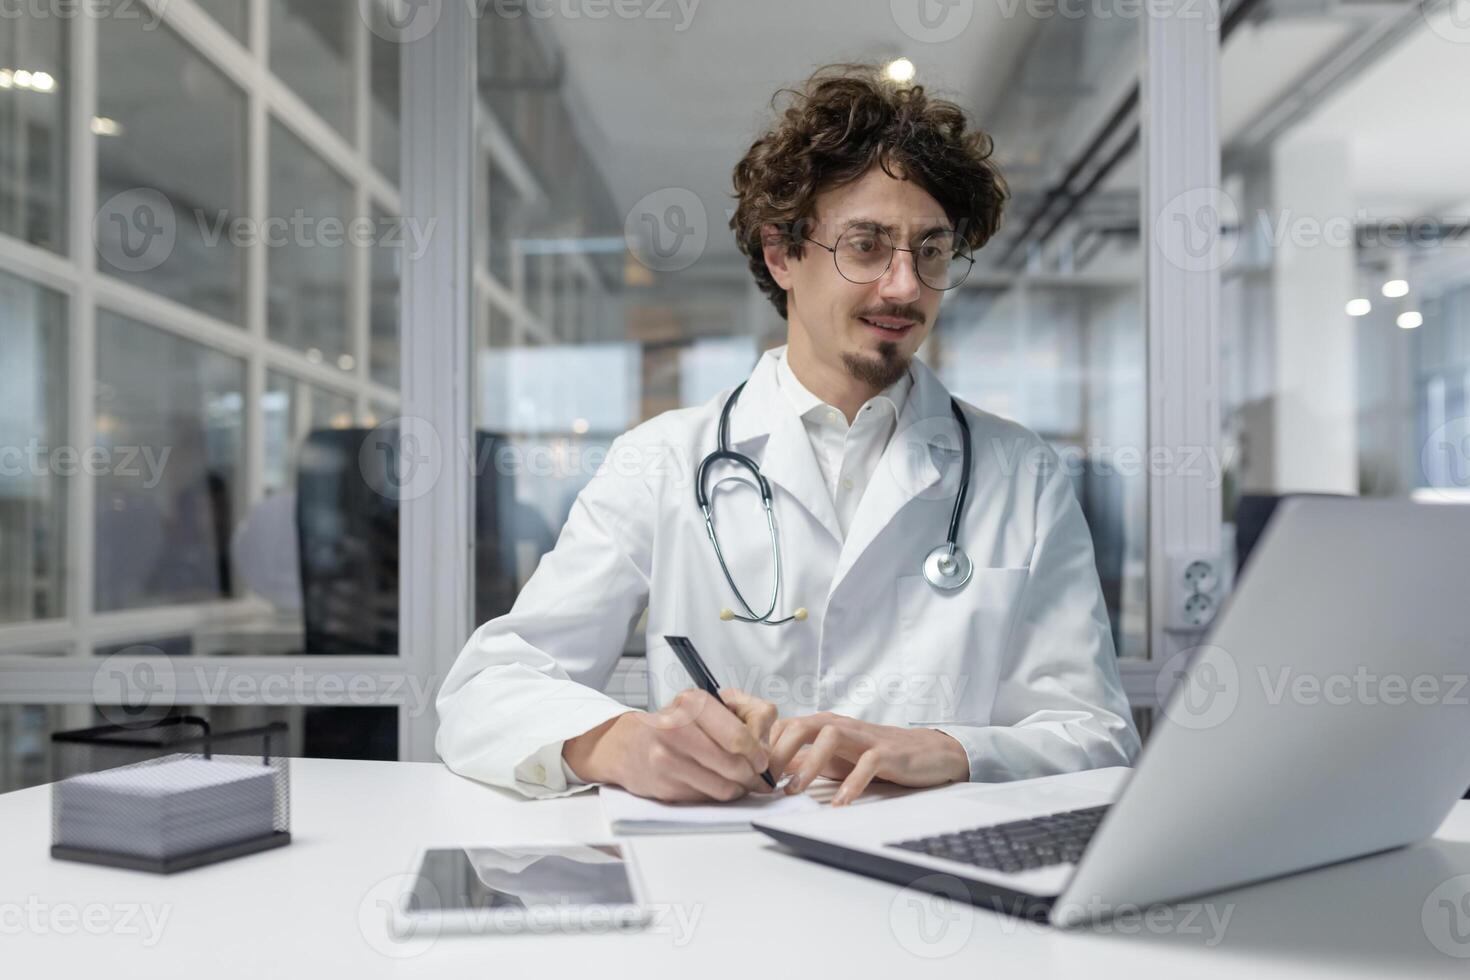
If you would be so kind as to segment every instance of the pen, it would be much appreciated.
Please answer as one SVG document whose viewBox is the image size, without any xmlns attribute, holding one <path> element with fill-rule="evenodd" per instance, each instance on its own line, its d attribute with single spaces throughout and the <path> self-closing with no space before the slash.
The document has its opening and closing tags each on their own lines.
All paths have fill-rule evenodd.
<svg viewBox="0 0 1470 980">
<path fill-rule="evenodd" d="M 702 658 L 688 637 L 665 635 L 665 639 L 670 645 L 676 655 L 697 686 L 712 696 L 723 706 L 728 707 L 718 693 L 719 687 Z M 772 789 L 777 789 L 776 783 L 768 767 L 761 775 L 764 782 Z"/>
</svg>

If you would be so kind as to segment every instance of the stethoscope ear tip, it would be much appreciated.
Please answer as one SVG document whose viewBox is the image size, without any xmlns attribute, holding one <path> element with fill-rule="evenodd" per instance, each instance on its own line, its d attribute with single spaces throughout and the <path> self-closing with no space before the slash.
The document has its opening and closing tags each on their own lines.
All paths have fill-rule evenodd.
<svg viewBox="0 0 1470 980">
<path fill-rule="evenodd" d="M 808 610 L 804 607 L 798 607 L 793 614 L 793 618 L 797 621 L 805 621 L 808 617 Z"/>
<path fill-rule="evenodd" d="M 720 611 L 719 618 L 723 621 L 732 621 L 734 618 L 734 613 L 732 609 L 728 608 L 722 608 Z"/>
</svg>

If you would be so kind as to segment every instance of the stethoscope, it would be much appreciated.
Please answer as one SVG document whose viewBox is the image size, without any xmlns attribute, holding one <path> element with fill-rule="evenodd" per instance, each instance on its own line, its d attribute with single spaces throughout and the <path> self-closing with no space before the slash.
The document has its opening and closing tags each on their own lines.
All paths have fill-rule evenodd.
<svg viewBox="0 0 1470 980">
<path fill-rule="evenodd" d="M 728 429 L 731 413 L 745 384 L 741 383 L 730 395 L 723 407 L 719 422 L 717 449 L 703 458 L 697 470 L 695 493 L 721 571 L 745 614 L 741 615 L 729 608 L 721 609 L 720 619 L 775 626 L 807 619 L 808 610 L 800 606 L 788 617 L 773 619 L 781 585 L 782 573 L 778 535 L 774 519 L 770 486 L 754 459 L 729 449 Z M 745 468 L 754 478 L 760 492 L 770 539 L 775 578 L 769 604 L 764 613 L 758 615 L 735 583 L 720 546 L 706 488 L 709 467 L 722 459 Z M 958 530 L 969 488 L 972 452 L 969 425 L 957 400 L 950 398 L 951 410 L 961 429 L 962 441 L 962 467 L 959 486 L 950 517 L 946 542 L 929 552 L 923 564 L 923 575 L 932 586 L 945 591 L 960 589 L 970 580 L 973 566 L 966 553 L 958 545 Z"/>
</svg>

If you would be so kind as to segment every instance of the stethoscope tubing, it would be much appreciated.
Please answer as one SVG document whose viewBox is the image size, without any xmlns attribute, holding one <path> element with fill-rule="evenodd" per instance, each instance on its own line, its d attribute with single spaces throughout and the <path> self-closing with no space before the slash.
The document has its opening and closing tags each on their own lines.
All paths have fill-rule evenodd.
<svg viewBox="0 0 1470 980">
<path fill-rule="evenodd" d="M 799 614 L 772 620 L 779 597 L 782 579 L 778 534 L 774 518 L 770 485 L 752 458 L 729 449 L 729 424 L 733 409 L 745 385 L 743 381 L 729 395 L 722 409 L 717 430 L 717 448 L 701 460 L 696 472 L 695 489 L 696 501 L 703 515 L 705 526 L 723 576 L 746 615 L 735 613 L 728 617 L 743 622 L 775 626 L 806 617 Z M 736 584 L 718 540 L 706 486 L 710 466 L 721 460 L 728 461 L 749 471 L 756 481 L 765 511 L 775 571 L 775 578 L 769 605 L 763 614 L 758 615 Z M 969 492 L 972 461 L 971 432 L 959 402 L 951 396 L 950 408 L 961 430 L 962 467 L 959 486 L 951 511 L 944 548 L 948 559 L 953 562 L 957 553 L 964 558 L 958 547 L 959 524 Z M 958 588 L 969 578 L 968 573 L 952 586 L 929 580 L 939 588 Z"/>
</svg>

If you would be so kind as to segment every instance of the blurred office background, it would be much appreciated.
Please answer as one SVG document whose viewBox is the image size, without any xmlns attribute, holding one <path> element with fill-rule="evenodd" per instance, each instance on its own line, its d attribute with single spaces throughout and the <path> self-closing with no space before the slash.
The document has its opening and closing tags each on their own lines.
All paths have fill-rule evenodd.
<svg viewBox="0 0 1470 980">
<path fill-rule="evenodd" d="M 429 227 L 402 213 L 399 0 L 170 0 L 161 15 L 141 3 L 101 5 L 95 17 L 61 17 L 45 3 L 0 16 L 0 664 L 23 662 L 34 677 L 73 677 L 112 656 L 190 658 L 258 686 L 220 684 L 209 703 L 187 703 L 222 729 L 267 720 L 288 721 L 294 754 L 403 758 L 402 711 L 432 711 L 432 693 L 405 699 L 367 658 L 398 659 L 398 507 L 372 488 L 376 431 L 400 414 L 400 281 Z M 997 159 L 1014 193 L 1003 229 L 943 311 L 924 356 L 957 395 L 1043 433 L 1067 461 L 1091 527 L 1119 656 L 1150 658 L 1145 246 L 1151 231 L 1141 221 L 1140 5 L 1057 7 L 979 3 L 954 36 L 923 36 L 888 3 L 707 1 L 666 17 L 597 17 L 515 0 L 480 5 L 472 217 L 474 446 L 450 448 L 448 459 L 475 472 L 473 602 L 476 622 L 504 611 L 558 530 L 614 436 L 661 411 L 699 403 L 744 377 L 760 351 L 783 341 L 784 325 L 756 290 L 727 230 L 729 171 L 766 119 L 777 87 L 834 61 L 912 59 L 914 80 L 964 104 L 996 139 Z M 1221 237 L 1220 442 L 1190 464 L 1218 470 L 1230 546 L 1241 499 L 1308 491 L 1463 500 L 1470 489 L 1470 32 L 1447 3 L 1238 0 L 1224 6 L 1219 111 L 1222 186 L 1207 219 Z M 117 719 L 70 687 L 52 699 L 7 697 L 0 680 L 0 791 L 46 780 L 49 733 Z M 649 194 L 672 197 L 708 236 L 692 260 L 661 263 L 629 250 Z M 260 677 L 290 675 L 293 658 L 341 657 L 340 675 L 312 663 L 314 694 L 261 695 Z M 614 685 L 630 703 L 642 703 L 636 630 Z M 322 677 L 367 680 L 358 699 L 320 697 Z M 327 244 L 331 228 L 367 229 L 355 242 Z"/>
</svg>

